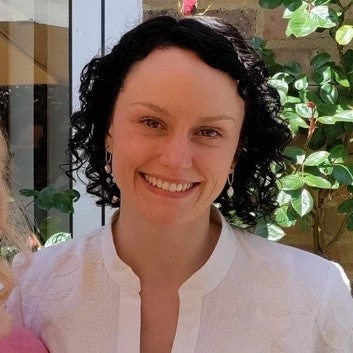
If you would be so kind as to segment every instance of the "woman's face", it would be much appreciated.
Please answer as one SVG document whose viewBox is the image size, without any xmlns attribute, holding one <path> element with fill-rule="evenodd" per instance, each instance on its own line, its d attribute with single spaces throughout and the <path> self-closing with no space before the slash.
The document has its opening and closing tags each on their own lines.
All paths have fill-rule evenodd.
<svg viewBox="0 0 353 353">
<path fill-rule="evenodd" d="M 106 142 L 113 154 L 112 167 L 115 180 L 121 191 L 121 212 L 128 212 L 131 216 L 140 217 L 157 223 L 174 225 L 193 220 L 208 214 L 211 205 L 223 189 L 229 173 L 234 163 L 234 158 L 244 117 L 244 102 L 237 93 L 236 82 L 226 73 L 212 68 L 202 61 L 192 52 L 173 47 L 154 50 L 147 58 L 135 65 L 127 77 L 115 105 L 112 122 Z"/>
</svg>

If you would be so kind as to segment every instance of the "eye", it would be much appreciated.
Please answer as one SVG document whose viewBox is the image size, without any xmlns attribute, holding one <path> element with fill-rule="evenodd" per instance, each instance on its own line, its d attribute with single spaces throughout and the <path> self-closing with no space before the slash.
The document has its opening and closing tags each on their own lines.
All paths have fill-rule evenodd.
<svg viewBox="0 0 353 353">
<path fill-rule="evenodd" d="M 163 126 L 161 122 L 157 119 L 149 117 L 145 117 L 141 119 L 140 122 L 150 128 L 154 129 L 158 129 L 163 128 Z"/>
<path fill-rule="evenodd" d="M 214 138 L 222 137 L 223 135 L 219 130 L 212 128 L 203 128 L 198 131 L 197 134 L 203 136 L 201 137 Z"/>
</svg>

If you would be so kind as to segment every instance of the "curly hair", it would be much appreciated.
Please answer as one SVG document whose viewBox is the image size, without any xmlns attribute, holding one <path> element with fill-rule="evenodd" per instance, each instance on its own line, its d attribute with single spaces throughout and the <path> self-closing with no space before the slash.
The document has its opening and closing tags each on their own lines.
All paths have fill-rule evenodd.
<svg viewBox="0 0 353 353">
<path fill-rule="evenodd" d="M 227 216 L 233 210 L 243 223 L 254 226 L 259 215 L 271 215 L 276 206 L 276 177 L 271 168 L 273 162 L 283 165 L 281 151 L 290 139 L 290 133 L 286 123 L 279 118 L 280 104 L 278 92 L 268 82 L 269 73 L 258 53 L 247 42 L 233 26 L 215 18 L 203 16 L 178 19 L 167 16 L 159 16 L 146 21 L 125 34 L 108 55 L 94 58 L 84 67 L 81 75 L 80 98 L 80 109 L 72 115 L 71 122 L 75 132 L 69 143 L 69 151 L 74 156 L 73 166 L 68 175 L 84 165 L 86 178 L 88 178 L 87 191 L 99 197 L 98 204 L 103 205 L 119 206 L 119 202 L 111 204 L 113 196 L 120 197 L 120 191 L 104 170 L 105 158 L 105 140 L 111 121 L 115 102 L 133 65 L 143 60 L 155 49 L 171 47 L 176 47 L 193 52 L 203 61 L 211 67 L 225 72 L 238 82 L 238 93 L 245 102 L 245 116 L 237 152 L 237 162 L 235 167 L 234 194 L 230 199 L 227 194 L 227 184 L 215 201 L 220 204 L 222 213 Z"/>
</svg>

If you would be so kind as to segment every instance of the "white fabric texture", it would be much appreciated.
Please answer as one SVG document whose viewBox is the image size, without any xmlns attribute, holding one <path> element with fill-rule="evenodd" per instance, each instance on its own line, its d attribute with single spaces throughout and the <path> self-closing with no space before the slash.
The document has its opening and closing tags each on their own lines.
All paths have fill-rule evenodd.
<svg viewBox="0 0 353 353">
<path fill-rule="evenodd" d="M 348 280 L 343 271 L 336 265 L 319 257 L 297 249 L 274 243 L 253 235 L 232 229 L 222 216 L 217 216 L 222 224 L 221 235 L 214 251 L 205 265 L 183 284 L 179 291 L 180 305 L 177 330 L 171 353 L 353 353 L 353 300 L 350 294 Z M 116 256 L 110 224 L 87 236 L 79 238 L 41 251 L 37 253 L 30 268 L 23 274 L 20 284 L 10 297 L 7 307 L 18 323 L 30 328 L 41 338 L 51 353 L 138 353 L 140 341 L 140 283 L 138 278 L 128 266 Z"/>
</svg>

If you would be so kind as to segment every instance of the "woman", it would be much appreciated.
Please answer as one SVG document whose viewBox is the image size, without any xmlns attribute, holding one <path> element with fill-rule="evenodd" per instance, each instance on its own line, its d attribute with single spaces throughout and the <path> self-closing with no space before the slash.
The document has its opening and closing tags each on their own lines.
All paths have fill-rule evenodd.
<svg viewBox="0 0 353 353">
<path fill-rule="evenodd" d="M 39 334 L 52 353 L 115 352 L 124 353 L 195 352 L 200 353 L 353 352 L 353 304 L 345 276 L 335 265 L 314 255 L 265 240 L 231 228 L 219 211 L 226 215 L 233 209 L 244 223 L 255 225 L 258 214 L 270 214 L 274 208 L 275 177 L 269 165 L 274 162 L 281 163 L 280 151 L 289 139 L 288 128 L 278 117 L 279 101 L 277 93 L 267 82 L 267 72 L 257 53 L 248 46 L 235 28 L 216 19 L 200 17 L 177 20 L 169 17 L 158 17 L 141 24 L 126 34 L 107 56 L 93 59 L 83 70 L 80 89 L 81 109 L 71 117 L 75 134 L 68 147 L 76 158 L 77 168 L 87 162 L 88 191 L 98 197 L 100 204 L 120 206 L 108 225 L 89 235 L 39 253 L 18 289 L 9 302 L 9 309 L 19 320 Z M 212 205 L 215 201 L 220 205 L 220 211 Z"/>
<path fill-rule="evenodd" d="M 24 328 L 12 327 L 11 318 L 3 309 L 3 304 L 12 290 L 14 283 L 14 279 L 9 267 L 5 260 L 0 257 L 0 353 L 43 353 L 47 352 L 44 346 L 37 337 L 32 334 L 30 330 Z M 23 249 L 22 241 L 15 235 L 9 217 L 8 203 L 10 197 L 6 186 L 7 172 L 6 166 L 7 164 L 7 152 L 5 139 L 0 129 L 0 246 L 6 246 L 14 245 Z"/>
</svg>

